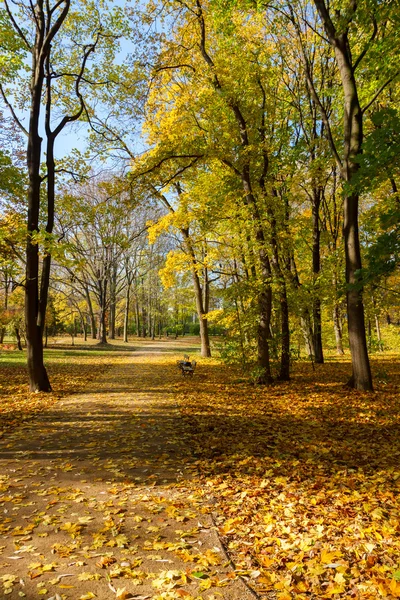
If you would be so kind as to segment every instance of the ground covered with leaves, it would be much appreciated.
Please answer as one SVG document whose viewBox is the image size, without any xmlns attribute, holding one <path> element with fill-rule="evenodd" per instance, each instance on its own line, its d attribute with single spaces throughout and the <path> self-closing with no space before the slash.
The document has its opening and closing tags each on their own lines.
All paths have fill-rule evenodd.
<svg viewBox="0 0 400 600">
<path fill-rule="evenodd" d="M 0 592 L 8 599 L 85 600 L 91 599 L 184 600 L 291 600 L 400 598 L 399 494 L 400 490 L 400 364 L 397 357 L 386 355 L 372 362 L 377 391 L 366 395 L 343 388 L 351 367 L 347 361 L 332 360 L 313 371 L 312 365 L 299 362 L 294 366 L 293 381 L 268 387 L 252 386 L 212 359 L 200 359 L 193 379 L 180 376 L 175 359 L 196 349 L 172 341 L 140 343 L 129 348 L 78 350 L 57 349 L 48 365 L 55 391 L 46 410 L 14 378 L 3 384 L 2 402 L 16 402 L 6 395 L 15 383 L 19 391 L 15 410 L 28 411 L 28 420 L 13 418 L 0 442 Z M 32 401 L 42 410 L 32 418 Z M 63 395 L 69 381 L 71 396 Z"/>
<path fill-rule="evenodd" d="M 93 345 L 83 349 L 75 350 L 71 347 L 57 347 L 45 350 L 45 360 L 54 391 L 50 394 L 30 394 L 27 385 L 27 373 L 25 353 L 12 349 L 5 345 L 0 350 L 0 437 L 8 430 L 12 429 L 53 405 L 57 399 L 72 392 L 77 393 L 82 390 L 88 381 L 95 378 L 106 368 L 112 364 L 112 356 L 107 352 L 96 350 Z"/>
<path fill-rule="evenodd" d="M 126 599 L 147 600 L 251 600 L 252 595 L 235 572 L 220 543 L 210 515 L 211 507 L 198 492 L 197 469 L 191 450 L 190 434 L 176 404 L 173 387 L 180 378 L 170 343 L 165 349 L 151 342 L 145 350 L 110 348 L 112 366 L 88 381 L 84 389 L 67 397 L 63 396 L 49 408 L 6 432 L 0 443 L 0 509 L 3 517 L 0 522 L 0 597 L 55 600 Z"/>
<path fill-rule="evenodd" d="M 180 405 L 191 431 L 206 498 L 212 496 L 215 501 L 214 511 L 219 533 L 233 557 L 237 569 L 250 578 L 260 597 L 288 600 L 361 598 L 359 599 L 400 598 L 400 393 L 400 371 L 398 357 L 388 356 L 372 362 L 377 392 L 365 394 L 343 389 L 351 368 L 348 363 L 333 360 L 313 371 L 311 365 L 303 363 L 296 364 L 292 381 L 265 388 L 230 383 L 228 373 L 216 364 L 208 366 L 206 380 L 198 380 L 189 388 L 184 381 L 180 387 Z"/>
</svg>

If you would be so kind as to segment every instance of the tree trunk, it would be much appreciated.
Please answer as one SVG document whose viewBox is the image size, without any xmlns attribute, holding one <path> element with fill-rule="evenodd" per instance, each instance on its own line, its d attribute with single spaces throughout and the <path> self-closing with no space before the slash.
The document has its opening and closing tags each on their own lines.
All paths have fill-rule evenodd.
<svg viewBox="0 0 400 600">
<path fill-rule="evenodd" d="M 23 350 L 21 342 L 21 338 L 19 329 L 16 325 L 14 329 L 17 341 L 17 344 L 18 350 L 22 351 Z"/>
<path fill-rule="evenodd" d="M 4 277 L 5 281 L 4 290 L 4 308 L 7 312 L 8 306 L 8 287 L 9 285 L 7 272 L 6 270 Z M 3 344 L 6 331 L 6 327 L 1 327 L 0 330 L 0 344 Z"/>
<path fill-rule="evenodd" d="M 321 317 L 321 301 L 319 297 L 319 288 L 316 284 L 320 271 L 320 238 L 319 215 L 319 210 L 321 199 L 321 190 L 314 187 L 313 194 L 312 210 L 313 230 L 312 262 L 313 266 L 314 292 L 313 303 L 313 320 L 314 328 L 313 335 L 314 357 L 315 363 L 319 364 L 323 364 L 322 330 Z"/>
<path fill-rule="evenodd" d="M 379 318 L 377 310 L 375 297 L 373 294 L 372 299 L 374 309 L 374 313 L 375 327 L 377 336 L 379 351 L 383 352 L 383 346 L 380 327 Z"/>
<path fill-rule="evenodd" d="M 358 225 L 358 205 L 359 199 L 357 194 L 350 194 L 345 197 L 344 204 L 344 233 L 346 268 L 348 329 L 350 350 L 352 359 L 352 375 L 348 383 L 349 386 L 362 391 L 369 391 L 373 389 L 371 372 L 368 354 L 365 327 L 364 307 L 362 297 L 362 289 L 359 280 L 359 273 L 362 267 L 361 260 Z M 352 165 L 353 171 L 357 170 L 357 165 Z"/>
<path fill-rule="evenodd" d="M 341 79 L 344 96 L 344 150 L 342 163 L 330 138 L 331 147 L 335 153 L 335 157 L 340 166 L 341 176 L 346 185 L 344 203 L 344 237 L 346 268 L 348 326 L 350 350 L 352 359 L 352 375 L 347 385 L 362 391 L 373 391 L 373 386 L 366 339 L 364 310 L 362 294 L 362 288 L 359 278 L 359 274 L 362 267 L 359 237 L 358 218 L 359 197 L 357 193 L 349 191 L 359 167 L 358 158 L 362 152 L 363 134 L 363 116 L 359 100 L 348 34 L 348 26 L 340 30 L 336 30 L 329 13 L 329 9 L 324 0 L 313 0 L 323 23 L 329 42 L 333 48 Z M 352 6 L 356 11 L 356 3 Z"/>
<path fill-rule="evenodd" d="M 128 280 L 127 284 L 126 293 L 125 303 L 124 320 L 123 339 L 124 343 L 128 343 L 128 330 L 129 316 L 130 294 L 130 283 Z"/>
<path fill-rule="evenodd" d="M 106 321 L 107 294 L 107 279 L 106 278 L 98 281 L 99 296 L 100 304 L 100 312 L 99 335 L 99 340 L 101 344 L 108 344 L 107 338 Z"/>
<path fill-rule="evenodd" d="M 315 355 L 314 344 L 314 337 L 312 328 L 311 323 L 311 318 L 308 309 L 305 309 L 300 317 L 301 327 L 308 356 L 314 360 Z"/>
<path fill-rule="evenodd" d="M 200 327 L 201 349 L 201 357 L 211 357 L 211 348 L 210 344 L 207 317 L 206 317 L 208 310 L 208 296 L 209 292 L 208 287 L 207 276 L 204 285 L 204 298 L 203 295 L 203 291 L 198 272 L 198 263 L 191 242 L 189 232 L 187 229 L 182 228 L 181 231 L 183 235 L 188 253 L 191 259 L 192 265 L 191 271 L 194 288 L 197 313 Z M 177 188 L 179 193 L 179 188 Z"/>
<path fill-rule="evenodd" d="M 102 307 L 100 313 L 100 326 L 99 331 L 100 329 L 99 336 L 99 340 L 101 344 L 106 344 L 108 343 L 107 339 L 106 320 L 106 312 L 104 308 L 105 307 Z"/>
<path fill-rule="evenodd" d="M 375 325 L 378 343 L 379 350 L 382 352 L 383 351 L 383 347 L 381 333 L 380 327 L 379 318 L 377 314 L 375 314 Z"/>
<path fill-rule="evenodd" d="M 88 308 L 89 315 L 91 327 L 91 335 L 92 339 L 97 339 L 97 333 L 96 318 L 93 309 L 93 307 L 88 287 L 85 287 L 85 295 Z"/>
<path fill-rule="evenodd" d="M 192 271 L 192 277 L 194 286 L 196 305 L 199 321 L 200 328 L 201 348 L 201 357 L 211 357 L 211 348 L 210 344 L 208 326 L 208 322 L 206 317 L 206 313 L 203 302 L 203 297 L 202 290 L 199 277 L 195 266 L 193 266 Z"/>
<path fill-rule="evenodd" d="M 342 340 L 342 330 L 340 316 L 340 310 L 338 304 L 335 302 L 333 313 L 333 318 L 334 328 L 336 343 L 336 353 L 339 355 L 344 355 L 343 345 Z"/>
<path fill-rule="evenodd" d="M 278 378 L 281 381 L 290 381 L 290 340 L 289 317 L 289 312 L 286 287 L 286 283 L 284 281 L 283 283 L 280 296 L 281 318 L 281 334 L 282 338 L 281 345 L 281 349 L 280 370 Z"/>
<path fill-rule="evenodd" d="M 345 198 L 344 207 L 344 230 L 346 263 L 347 305 L 349 340 L 353 372 L 348 385 L 362 391 L 373 391 L 372 378 L 368 354 L 365 330 L 364 308 L 362 298 L 362 290 L 359 283 L 359 273 L 362 266 L 358 230 L 358 195 L 351 194 Z"/>
<path fill-rule="evenodd" d="M 43 391 L 47 392 L 51 391 L 51 387 L 44 364 L 43 353 L 42 331 L 38 321 L 39 289 L 38 281 L 39 279 L 39 264 L 38 245 L 31 242 L 31 236 L 37 230 L 38 224 L 38 214 L 31 214 L 39 210 L 40 188 L 39 165 L 37 165 L 38 182 L 32 175 L 29 187 L 28 196 L 28 239 L 26 249 L 26 272 L 25 295 L 25 313 L 26 329 L 27 351 L 27 362 L 30 391 L 35 392 Z M 30 165 L 28 170 L 32 171 L 33 167 Z M 28 157 L 32 153 L 28 153 Z"/>
<path fill-rule="evenodd" d="M 109 284 L 110 292 L 110 299 L 109 322 L 109 336 L 111 339 L 115 339 L 115 334 L 116 312 L 116 282 L 117 274 L 115 265 L 113 265 L 111 272 L 110 280 Z"/>
<path fill-rule="evenodd" d="M 136 293 L 135 302 L 135 316 L 136 334 L 139 338 L 140 336 L 140 314 L 138 298 L 137 294 Z"/>
<path fill-rule="evenodd" d="M 147 317 L 146 310 L 144 306 L 142 306 L 141 317 L 141 337 L 146 338 L 147 336 L 147 331 L 146 327 Z"/>
<path fill-rule="evenodd" d="M 288 381 L 290 378 L 290 340 L 289 317 L 289 312 L 285 277 L 280 265 L 279 250 L 277 236 L 276 220 L 272 208 L 268 207 L 267 212 L 270 220 L 272 253 L 272 266 L 275 273 L 279 288 L 279 293 L 281 320 L 281 347 L 280 370 L 278 378 L 282 381 Z M 273 197 L 277 200 L 279 196 L 277 190 L 273 188 Z"/>
<path fill-rule="evenodd" d="M 42 328 L 38 322 L 39 310 L 39 249 L 37 244 L 32 241 L 32 237 L 38 230 L 39 223 L 40 191 L 41 180 L 40 173 L 41 141 L 39 134 L 39 123 L 40 107 L 43 79 L 33 83 L 29 130 L 27 158 L 29 180 L 28 195 L 28 213 L 26 257 L 25 304 L 26 337 L 27 343 L 27 362 L 30 391 L 35 392 L 43 391 L 47 392 L 52 390 L 44 364 L 43 355 Z M 39 68 L 43 68 L 43 64 Z"/>
</svg>

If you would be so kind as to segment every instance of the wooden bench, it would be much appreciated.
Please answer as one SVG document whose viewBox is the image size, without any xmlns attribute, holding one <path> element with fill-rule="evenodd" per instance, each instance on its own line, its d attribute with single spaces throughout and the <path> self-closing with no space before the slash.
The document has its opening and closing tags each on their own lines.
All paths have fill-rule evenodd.
<svg viewBox="0 0 400 600">
<path fill-rule="evenodd" d="M 184 354 L 184 359 L 179 361 L 177 361 L 177 365 L 181 372 L 184 377 L 188 376 L 192 377 L 194 373 L 197 364 L 195 360 L 191 361 L 190 362 L 189 356 L 185 355 Z"/>
</svg>

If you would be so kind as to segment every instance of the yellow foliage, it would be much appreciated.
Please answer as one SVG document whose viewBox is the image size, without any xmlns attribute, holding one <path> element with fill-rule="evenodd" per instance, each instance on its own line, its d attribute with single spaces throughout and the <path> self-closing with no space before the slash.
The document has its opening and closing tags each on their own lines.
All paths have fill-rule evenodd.
<svg viewBox="0 0 400 600">
<path fill-rule="evenodd" d="M 187 271 L 191 266 L 191 262 L 190 257 L 181 252 L 173 250 L 168 253 L 164 267 L 159 271 L 159 273 L 163 286 L 167 289 L 173 286 L 176 282 L 176 277 L 177 273 L 181 273 Z"/>
</svg>

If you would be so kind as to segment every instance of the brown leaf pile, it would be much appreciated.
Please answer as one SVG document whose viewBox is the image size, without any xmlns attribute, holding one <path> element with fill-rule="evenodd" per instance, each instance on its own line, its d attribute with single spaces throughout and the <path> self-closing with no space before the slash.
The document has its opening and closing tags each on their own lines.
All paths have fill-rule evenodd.
<svg viewBox="0 0 400 600">
<path fill-rule="evenodd" d="M 232 598 L 230 588 L 231 578 L 241 574 L 263 600 L 400 599 L 399 493 L 400 489 L 400 364 L 395 356 L 373 362 L 377 392 L 365 395 L 342 388 L 350 371 L 348 362 L 331 361 L 313 371 L 310 364 L 297 363 L 292 382 L 268 387 L 252 387 L 213 360 L 201 362 L 193 378 L 182 378 L 176 368 L 174 356 L 152 356 L 136 352 L 132 357 L 106 354 L 55 356 L 49 362 L 50 377 L 59 395 L 85 388 L 83 395 L 64 400 L 50 428 L 44 415 L 21 429 L 26 435 L 5 436 L 4 463 L 12 469 L 3 482 L 1 503 L 4 517 L 1 527 L 1 582 L 5 596 L 28 595 L 35 586 L 38 597 L 61 599 L 122 598 L 136 597 L 155 600 Z M 52 403 L 57 396 L 27 394 L 24 369 L 9 366 L 2 370 L 8 377 L 1 380 L 0 406 L 12 427 Z M 225 559 L 207 538 L 209 529 L 205 516 L 211 510 L 219 534 L 234 562 L 236 574 L 229 573 Z M 52 458 L 39 461 L 28 454 L 47 451 Z M 114 363 L 113 370 L 105 372 L 105 366 Z M 174 480 L 178 468 L 182 482 Z"/>
<path fill-rule="evenodd" d="M 394 357 L 374 362 L 376 393 L 364 394 L 346 390 L 342 386 L 349 373 L 349 363 L 332 362 L 319 367 L 314 374 L 310 365 L 298 364 L 292 382 L 265 388 L 228 383 L 232 375 L 216 364 L 209 363 L 207 381 L 194 378 L 190 385 L 182 381 L 179 385 L 181 407 L 194 441 L 204 495 L 215 501 L 215 519 L 221 536 L 233 558 L 237 568 L 262 597 L 289 600 L 357 598 L 361 599 L 400 598 L 400 516 L 399 512 L 400 474 L 400 366 Z"/>
</svg>

